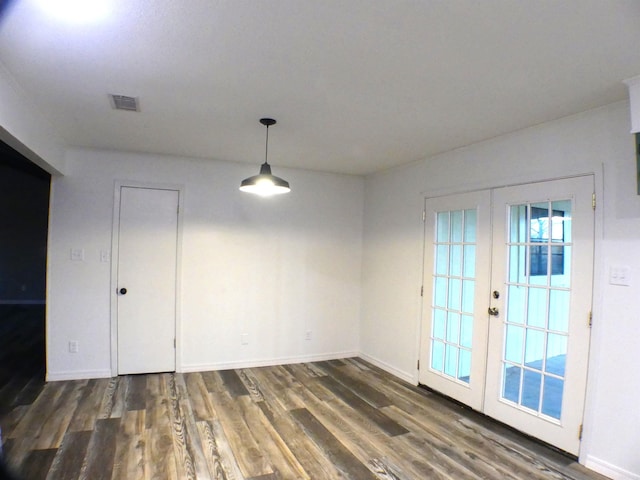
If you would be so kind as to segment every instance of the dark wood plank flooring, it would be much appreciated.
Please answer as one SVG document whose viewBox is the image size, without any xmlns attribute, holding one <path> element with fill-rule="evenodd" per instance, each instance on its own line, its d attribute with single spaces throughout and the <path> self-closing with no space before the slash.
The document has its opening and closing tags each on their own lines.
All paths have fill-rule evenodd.
<svg viewBox="0 0 640 480">
<path fill-rule="evenodd" d="M 117 378 L 24 385 L 30 395 L 13 394 L 0 412 L 4 454 L 10 469 L 21 479 L 114 479 L 233 479 L 256 480 L 285 479 L 565 479 L 582 480 L 603 478 L 582 468 L 575 461 L 426 390 L 416 388 L 358 358 L 324 362 L 212 372 L 123 376 Z M 17 401 L 28 397 L 32 402 Z"/>
</svg>

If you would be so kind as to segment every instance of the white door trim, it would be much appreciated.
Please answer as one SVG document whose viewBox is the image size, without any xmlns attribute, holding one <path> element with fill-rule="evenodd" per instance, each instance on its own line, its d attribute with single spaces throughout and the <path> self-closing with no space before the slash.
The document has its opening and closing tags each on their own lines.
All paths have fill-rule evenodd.
<svg viewBox="0 0 640 480">
<path fill-rule="evenodd" d="M 546 176 L 537 178 L 531 177 L 516 177 L 510 180 L 505 179 L 500 183 L 476 183 L 467 185 L 465 188 L 447 187 L 421 192 L 421 197 L 424 200 L 453 195 L 472 193 L 479 191 L 499 189 L 501 188 L 521 186 L 538 183 L 543 183 L 551 181 L 569 179 L 588 176 L 594 177 L 596 185 L 596 193 L 601 199 L 602 189 L 597 187 L 599 178 L 604 175 L 604 171 L 587 171 L 579 173 L 553 176 L 549 177 Z"/>
<path fill-rule="evenodd" d="M 178 192 L 178 208 L 176 267 L 176 287 L 175 310 L 176 336 L 175 365 L 178 372 L 182 371 L 181 327 L 182 255 L 183 221 L 185 186 L 180 184 L 171 184 L 116 180 L 114 187 L 114 201 L 112 227 L 111 267 L 110 290 L 110 328 L 111 374 L 112 378 L 118 375 L 118 350 L 117 346 L 118 318 L 117 297 L 119 238 L 119 220 L 121 200 L 120 196 L 122 187 L 142 188 L 160 190 L 170 190 Z"/>
</svg>

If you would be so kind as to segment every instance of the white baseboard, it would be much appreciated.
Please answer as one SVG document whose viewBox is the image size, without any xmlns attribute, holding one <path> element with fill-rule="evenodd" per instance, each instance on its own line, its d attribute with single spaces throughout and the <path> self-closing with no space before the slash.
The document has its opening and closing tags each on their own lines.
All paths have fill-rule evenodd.
<svg viewBox="0 0 640 480">
<path fill-rule="evenodd" d="M 417 381 L 413 374 L 408 373 L 398 369 L 382 361 L 371 356 L 361 352 L 358 356 L 363 359 L 382 369 L 395 376 L 413 385 L 417 385 Z"/>
<path fill-rule="evenodd" d="M 359 352 L 350 351 L 346 352 L 339 352 L 315 355 L 307 355 L 292 357 L 284 357 L 269 359 L 262 359 L 246 360 L 231 362 L 222 362 L 203 364 L 194 364 L 182 365 L 179 371 L 184 373 L 206 371 L 224 370 L 261 367 L 311 362 L 322 361 L 354 357 L 358 356 Z"/>
<path fill-rule="evenodd" d="M 413 375 L 398 369 L 378 359 L 364 353 L 355 351 L 344 351 L 331 353 L 262 359 L 258 359 L 200 364 L 191 364 L 183 365 L 177 370 L 183 373 L 260 367 L 312 362 L 358 357 L 413 385 L 418 384 Z M 89 370 L 87 371 L 69 371 L 47 372 L 46 381 L 77 380 L 99 378 L 112 378 L 111 370 Z"/>
<path fill-rule="evenodd" d="M 640 475 L 625 470 L 602 460 L 589 455 L 586 459 L 584 466 L 596 472 L 606 476 L 614 480 L 640 480 Z"/>
<path fill-rule="evenodd" d="M 101 378 L 108 378 L 112 377 L 111 370 L 91 370 L 87 371 L 77 371 L 47 372 L 46 377 L 46 382 L 56 381 L 73 380 L 77 380 Z"/>
</svg>

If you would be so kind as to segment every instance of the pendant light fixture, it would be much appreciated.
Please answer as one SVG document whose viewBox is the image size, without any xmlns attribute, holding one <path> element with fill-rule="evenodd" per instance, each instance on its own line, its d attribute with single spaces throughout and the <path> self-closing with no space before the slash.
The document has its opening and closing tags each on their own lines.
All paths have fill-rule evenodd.
<svg viewBox="0 0 640 480">
<path fill-rule="evenodd" d="M 276 120 L 269 118 L 263 118 L 259 120 L 261 124 L 266 126 L 267 132 L 266 131 L 265 161 L 261 166 L 259 174 L 245 179 L 241 182 L 240 190 L 244 192 L 253 193 L 262 196 L 270 196 L 278 194 L 288 193 L 290 189 L 289 183 L 283 179 L 276 176 L 272 175 L 270 166 L 268 163 L 268 131 L 270 126 L 276 124 Z"/>
</svg>

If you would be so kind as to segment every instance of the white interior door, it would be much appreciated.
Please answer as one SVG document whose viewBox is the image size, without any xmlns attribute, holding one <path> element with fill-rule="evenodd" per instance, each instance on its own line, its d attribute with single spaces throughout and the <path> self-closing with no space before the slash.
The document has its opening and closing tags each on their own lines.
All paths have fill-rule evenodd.
<svg viewBox="0 0 640 480">
<path fill-rule="evenodd" d="M 590 331 L 589 323 L 592 297 L 594 214 L 592 206 L 593 176 L 517 186 L 425 200 L 425 251 L 423 315 L 420 356 L 420 382 L 518 429 L 568 452 L 578 455 L 580 426 L 583 416 Z"/>
<path fill-rule="evenodd" d="M 123 186 L 120 190 L 117 272 L 117 346 L 118 374 L 128 374 L 175 371 L 176 291 L 177 237 L 179 192 L 174 190 L 128 187 Z"/>
<path fill-rule="evenodd" d="M 500 293 L 498 298 L 492 298 L 492 306 L 498 312 L 490 321 L 485 408 L 485 413 L 518 429 L 576 455 L 579 450 L 586 387 L 590 333 L 594 239 L 593 177 L 584 177 L 499 189 L 494 192 L 494 232 L 492 290 Z"/>
<path fill-rule="evenodd" d="M 420 382 L 478 410 L 482 409 L 485 379 L 485 371 L 488 325 L 487 314 L 487 293 L 489 289 L 490 246 L 490 190 L 430 199 L 425 200 L 425 260 L 424 267 L 422 343 L 420 362 Z"/>
</svg>

